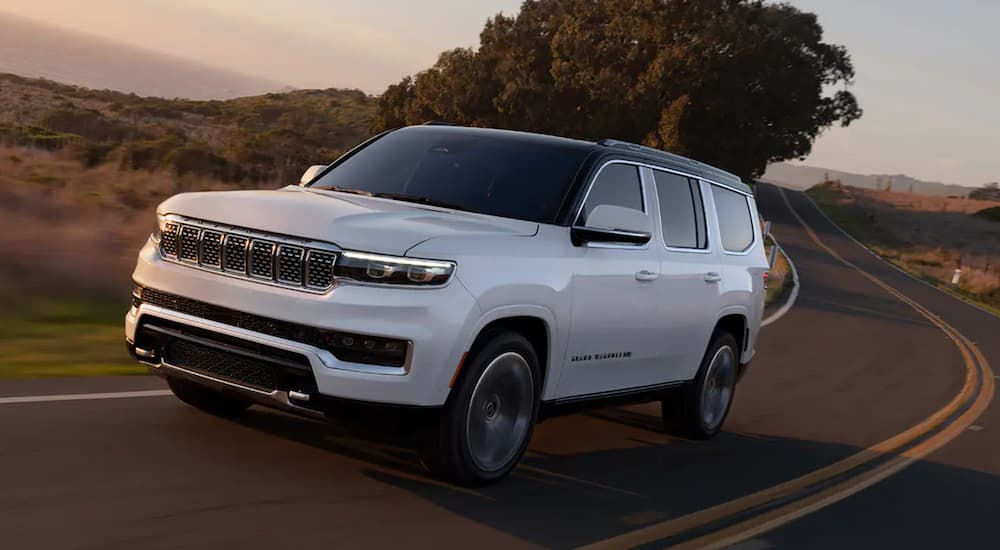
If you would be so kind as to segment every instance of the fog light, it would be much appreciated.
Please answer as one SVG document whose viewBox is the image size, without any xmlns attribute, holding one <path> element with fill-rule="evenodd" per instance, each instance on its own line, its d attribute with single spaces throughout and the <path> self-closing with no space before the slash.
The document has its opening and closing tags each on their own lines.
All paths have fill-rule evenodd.
<svg viewBox="0 0 1000 550">
<path fill-rule="evenodd" d="M 323 331 L 321 338 L 325 348 L 333 354 L 338 360 L 350 362 L 385 366 L 400 367 L 405 365 L 407 349 L 407 341 L 373 336 L 366 336 L 335 331 Z"/>
</svg>

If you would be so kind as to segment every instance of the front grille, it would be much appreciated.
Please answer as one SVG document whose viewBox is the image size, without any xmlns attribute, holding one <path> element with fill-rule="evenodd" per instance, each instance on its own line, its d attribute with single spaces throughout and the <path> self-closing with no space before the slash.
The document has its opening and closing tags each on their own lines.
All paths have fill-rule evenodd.
<svg viewBox="0 0 1000 550">
<path fill-rule="evenodd" d="M 222 244 L 223 234 L 218 232 L 210 231 L 205 231 L 202 236 L 201 247 L 201 261 L 202 265 L 221 268 L 222 250 Z"/>
<path fill-rule="evenodd" d="M 172 365 L 255 388 L 269 391 L 277 389 L 274 367 L 267 362 L 226 352 L 207 346 L 183 340 L 175 339 L 170 342 L 165 351 L 164 358 L 167 363 Z"/>
<path fill-rule="evenodd" d="M 161 237 L 160 246 L 161 253 L 166 256 L 176 257 L 178 252 L 178 237 L 180 226 L 176 223 L 167 222 L 164 226 Z"/>
<path fill-rule="evenodd" d="M 246 273 L 246 250 L 249 239 L 233 235 L 227 235 L 225 242 L 225 269 L 231 271 L 242 273 Z"/>
<path fill-rule="evenodd" d="M 199 258 L 199 244 L 201 231 L 197 228 L 189 226 L 183 226 L 180 233 L 179 259 L 192 262 L 198 262 Z"/>
<path fill-rule="evenodd" d="M 275 247 L 274 243 L 256 240 L 252 242 L 250 252 L 250 275 L 254 277 L 271 280 L 274 278 L 274 253 Z"/>
<path fill-rule="evenodd" d="M 194 220 L 176 221 L 172 218 L 164 223 L 159 248 L 163 259 L 209 268 L 233 276 L 316 292 L 328 291 L 334 284 L 334 267 L 337 257 L 336 252 L 297 245 L 308 241 L 269 234 L 261 234 L 267 238 L 257 239 L 255 231 Z M 297 244 L 291 244 L 282 241 L 290 241 Z"/>
<path fill-rule="evenodd" d="M 332 283 L 333 277 L 333 268 L 336 257 L 334 254 L 314 250 L 310 250 L 307 255 L 307 286 L 314 288 L 326 288 Z"/>
<path fill-rule="evenodd" d="M 297 284 L 302 284 L 303 256 L 303 251 L 301 248 L 285 245 L 279 247 L 278 257 L 278 272 L 277 279 L 282 282 Z"/>
</svg>

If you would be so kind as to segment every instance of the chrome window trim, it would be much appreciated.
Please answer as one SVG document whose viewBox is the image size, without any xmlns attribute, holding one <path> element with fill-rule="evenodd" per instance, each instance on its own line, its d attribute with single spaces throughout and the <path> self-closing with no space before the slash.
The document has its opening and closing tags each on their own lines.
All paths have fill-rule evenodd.
<svg viewBox="0 0 1000 550">
<path fill-rule="evenodd" d="M 613 159 L 601 165 L 590 181 L 583 199 L 574 217 L 571 227 L 581 227 L 577 223 L 595 182 L 605 168 L 612 164 L 623 164 L 635 166 L 639 175 L 640 191 L 643 209 L 642 213 L 650 219 L 650 213 L 648 191 L 649 182 L 641 164 L 632 161 L 621 159 Z M 639 245 L 620 243 L 585 243 L 585 248 L 612 249 L 637 250 L 648 250 L 649 246 L 649 240 L 646 243 Z M 627 234 L 631 232 L 621 232 Z"/>
<path fill-rule="evenodd" d="M 616 163 L 629 164 L 654 170 L 658 170 L 694 179 L 718 186 L 748 197 L 753 197 L 753 193 L 746 193 L 746 192 L 723 183 L 679 170 L 671 169 L 656 165 L 644 162 L 624 159 L 613 159 L 606 162 L 600 166 L 595 174 L 590 180 L 587 185 L 587 189 L 581 202 L 572 219 L 571 225 L 576 225 L 575 222 L 579 217 L 593 185 L 600 173 L 607 165 Z"/>
<path fill-rule="evenodd" d="M 710 228 L 710 218 L 713 218 L 712 213 L 707 206 L 704 185 L 704 181 L 700 179 L 680 173 L 664 169 L 652 167 L 645 167 L 652 171 L 659 170 L 666 173 L 670 173 L 691 179 L 697 182 L 701 197 L 701 203 L 705 218 L 706 248 L 695 248 L 673 247 L 666 244 L 665 237 L 662 226 L 662 218 L 663 214 L 659 207 L 659 202 L 658 189 L 656 189 L 655 174 L 651 174 L 652 187 L 656 195 L 658 220 L 660 224 L 659 234 L 661 243 L 668 252 L 672 252 L 690 254 L 701 254 L 710 255 L 715 252 L 713 244 L 713 232 Z"/>
<path fill-rule="evenodd" d="M 333 274 L 331 265 L 331 286 L 323 288 L 305 284 L 305 280 L 300 284 L 286 282 L 278 279 L 276 268 L 277 261 L 276 255 L 280 246 L 285 245 L 301 249 L 307 253 L 312 250 L 334 254 L 334 263 L 343 251 L 340 247 L 327 242 L 291 236 L 192 218 L 175 214 L 167 214 L 163 216 L 165 223 L 174 223 L 178 225 L 178 255 L 174 256 L 163 254 L 159 245 L 155 246 L 158 255 L 163 261 L 215 274 L 274 287 L 316 294 L 326 294 L 341 283 Z M 272 253 L 272 271 L 275 276 L 270 279 L 254 275 L 250 273 L 252 245 L 255 241 L 269 243 L 274 246 Z M 200 236 L 206 231 L 223 233 L 221 268 L 202 264 L 200 260 L 201 245 Z M 225 247 L 232 235 L 246 239 L 244 246 L 245 262 L 243 271 L 238 271 L 227 268 L 225 261 Z M 198 261 L 182 260 L 179 253 L 180 235 L 185 226 L 199 230 Z M 303 255 L 304 263 L 307 256 Z"/>
</svg>

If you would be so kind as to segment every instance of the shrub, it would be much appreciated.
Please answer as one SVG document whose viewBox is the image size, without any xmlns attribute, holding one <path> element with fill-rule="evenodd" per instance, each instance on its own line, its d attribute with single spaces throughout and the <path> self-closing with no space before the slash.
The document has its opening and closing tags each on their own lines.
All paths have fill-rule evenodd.
<svg viewBox="0 0 1000 550">
<path fill-rule="evenodd" d="M 975 214 L 975 216 L 990 221 L 996 222 L 1000 222 L 1000 207 L 992 207 L 980 211 Z"/>
</svg>

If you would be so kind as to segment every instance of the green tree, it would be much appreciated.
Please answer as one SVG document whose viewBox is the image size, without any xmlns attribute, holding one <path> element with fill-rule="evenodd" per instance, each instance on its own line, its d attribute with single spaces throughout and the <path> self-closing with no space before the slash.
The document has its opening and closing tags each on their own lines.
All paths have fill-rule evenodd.
<svg viewBox="0 0 1000 550">
<path fill-rule="evenodd" d="M 478 49 L 457 49 L 443 52 L 434 66 L 389 87 L 379 99 L 372 129 L 376 131 L 433 119 L 469 125 L 514 128 L 594 140 L 609 137 L 633 141 L 687 155 L 720 166 L 745 177 L 758 177 L 770 162 L 806 156 L 819 133 L 837 123 L 845 126 L 862 115 L 854 95 L 847 90 L 855 74 L 848 54 L 844 47 L 825 43 L 816 16 L 788 5 L 752 0 L 527 0 L 515 16 L 498 15 L 486 21 Z"/>
</svg>

